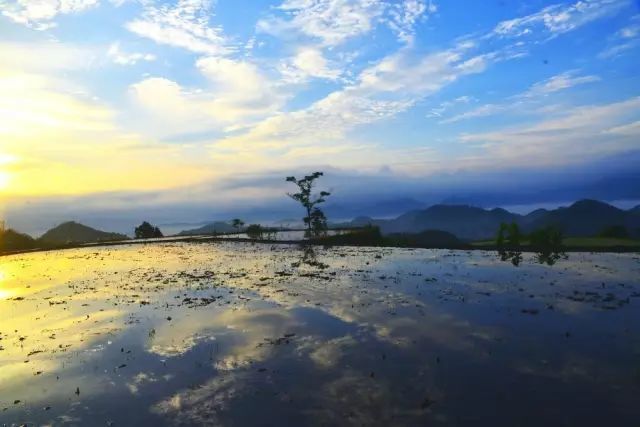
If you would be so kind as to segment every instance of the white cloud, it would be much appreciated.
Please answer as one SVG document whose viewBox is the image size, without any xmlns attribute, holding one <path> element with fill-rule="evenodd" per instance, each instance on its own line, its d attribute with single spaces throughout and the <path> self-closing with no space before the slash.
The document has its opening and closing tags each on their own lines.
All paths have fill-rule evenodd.
<svg viewBox="0 0 640 427">
<path fill-rule="evenodd" d="M 517 37 L 529 35 L 540 29 L 552 35 L 556 35 L 574 30 L 583 25 L 605 16 L 617 12 L 624 7 L 630 4 L 629 0 L 580 0 L 569 5 L 563 4 L 557 4 L 549 6 L 535 13 L 522 17 L 500 22 L 494 29 L 491 35 L 502 37 Z"/>
<path fill-rule="evenodd" d="M 632 23 L 629 25 L 616 32 L 612 38 L 610 46 L 599 53 L 598 58 L 601 59 L 608 59 L 617 57 L 628 51 L 640 46 L 640 15 L 637 15 L 632 18 Z"/>
<path fill-rule="evenodd" d="M 156 56 L 152 54 L 135 52 L 133 53 L 128 53 L 121 51 L 119 42 L 113 42 L 109 47 L 107 54 L 113 61 L 115 63 L 121 65 L 134 65 L 140 61 L 147 61 L 147 62 L 156 60 Z"/>
<path fill-rule="evenodd" d="M 608 59 L 617 57 L 639 46 L 640 46 L 640 39 L 631 39 L 631 40 L 611 46 L 599 53 L 598 58 L 601 59 Z"/>
<path fill-rule="evenodd" d="M 405 0 L 401 2 L 390 5 L 390 9 L 388 23 L 391 29 L 397 33 L 398 37 L 401 41 L 409 43 L 413 41 L 414 31 L 415 26 L 425 15 L 425 13 L 436 13 L 437 7 L 431 1 L 428 5 L 424 0 Z"/>
<path fill-rule="evenodd" d="M 351 39 L 368 33 L 374 29 L 378 24 L 383 23 L 396 33 L 401 41 L 408 42 L 412 41 L 416 24 L 428 14 L 435 13 L 438 9 L 432 1 L 418 0 L 400 0 L 396 1 L 378 0 L 284 0 L 277 8 L 284 16 L 271 16 L 258 22 L 257 27 L 259 31 L 282 37 L 290 37 L 292 33 L 298 33 L 319 41 L 325 46 L 337 46 Z"/>
<path fill-rule="evenodd" d="M 98 5 L 100 0 L 0 0 L 0 6 L 3 15 L 18 23 L 28 26 L 37 30 L 45 30 L 55 26 L 54 18 L 60 14 L 68 14 L 81 12 Z"/>
<path fill-rule="evenodd" d="M 296 83 L 304 82 L 309 78 L 318 78 L 332 80 L 337 80 L 342 74 L 341 70 L 331 64 L 324 56 L 320 49 L 312 47 L 301 47 L 294 57 L 286 61 L 281 64 L 280 71 L 287 82 Z"/>
<path fill-rule="evenodd" d="M 566 109 L 563 114 L 556 112 L 534 124 L 526 126 L 513 126 L 500 130 L 485 133 L 465 134 L 460 137 L 461 141 L 478 145 L 482 149 L 485 162 L 493 162 L 505 160 L 511 160 L 527 164 L 561 164 L 584 160 L 595 156 L 637 149 L 638 125 L 638 111 L 640 111 L 640 96 L 608 104 L 583 106 Z"/>
<path fill-rule="evenodd" d="M 599 77 L 594 75 L 576 76 L 576 70 L 572 70 L 554 76 L 544 81 L 535 84 L 522 96 L 527 97 L 533 97 L 547 94 L 571 88 L 578 85 L 600 81 Z"/>
<path fill-rule="evenodd" d="M 208 81 L 208 85 L 203 88 L 193 89 L 186 88 L 171 80 L 157 77 L 148 78 L 130 86 L 131 94 L 137 105 L 152 123 L 158 123 L 153 127 L 156 132 L 165 136 L 241 127 L 253 120 L 259 119 L 275 112 L 284 105 L 287 96 L 278 85 L 261 72 L 255 64 L 245 61 L 214 57 L 203 57 L 196 62 L 196 66 L 200 72 Z"/>
<path fill-rule="evenodd" d="M 463 120 L 473 118 L 489 116 L 506 110 L 507 106 L 506 104 L 484 104 L 473 109 L 453 116 L 447 119 L 441 121 L 440 123 L 452 123 Z"/>
<path fill-rule="evenodd" d="M 640 120 L 631 123 L 619 126 L 614 127 L 607 130 L 606 129 L 606 133 L 608 133 L 626 136 L 631 136 L 640 137 Z"/>
<path fill-rule="evenodd" d="M 338 45 L 351 38 L 365 34 L 372 30 L 376 20 L 384 13 L 384 6 L 382 2 L 377 0 L 285 0 L 277 9 L 285 13 L 286 19 L 273 16 L 259 21 L 257 25 L 258 30 L 278 36 L 282 36 L 289 32 L 298 32 L 315 39 L 319 39 L 325 46 L 333 46 Z"/>
<path fill-rule="evenodd" d="M 287 147 L 341 141 L 349 131 L 356 127 L 381 121 L 392 117 L 411 108 L 417 101 L 439 90 L 464 75 L 481 72 L 489 64 L 503 59 L 499 54 L 490 54 L 475 56 L 465 55 L 466 46 L 418 57 L 407 48 L 387 57 L 362 72 L 353 84 L 332 93 L 303 109 L 270 117 L 259 123 L 246 133 L 227 138 L 216 144 L 228 147 L 242 146 L 267 147 Z"/>
<path fill-rule="evenodd" d="M 45 42 L 0 42 L 0 71 L 8 69 L 17 69 L 33 71 L 51 71 L 55 70 L 62 71 L 88 69 L 100 63 L 100 59 L 97 51 L 85 46 L 80 46 L 51 41 Z"/>
<path fill-rule="evenodd" d="M 514 113 L 531 112 L 536 112 L 537 110 L 532 109 L 532 103 L 539 102 L 541 98 L 550 94 L 571 88 L 580 85 L 600 81 L 600 77 L 592 75 L 577 76 L 577 70 L 570 70 L 533 84 L 528 90 L 524 92 L 510 97 L 510 102 L 484 104 L 473 109 L 453 116 L 442 121 L 439 123 L 452 123 L 473 118 L 484 117 L 506 112 Z"/>
<path fill-rule="evenodd" d="M 449 101 L 441 102 L 438 107 L 434 107 L 428 112 L 426 116 L 430 118 L 436 117 L 441 118 L 445 112 L 459 105 L 465 105 L 477 101 L 474 97 L 469 96 L 465 95 L 466 96 L 461 96 Z"/>
<path fill-rule="evenodd" d="M 227 55 L 235 50 L 224 35 L 221 27 L 211 26 L 209 22 L 212 12 L 212 0 L 179 0 L 175 5 L 149 5 L 145 9 L 142 17 L 127 23 L 126 28 L 137 35 L 148 38 L 158 43 L 186 49 L 198 53 L 210 55 Z"/>
</svg>

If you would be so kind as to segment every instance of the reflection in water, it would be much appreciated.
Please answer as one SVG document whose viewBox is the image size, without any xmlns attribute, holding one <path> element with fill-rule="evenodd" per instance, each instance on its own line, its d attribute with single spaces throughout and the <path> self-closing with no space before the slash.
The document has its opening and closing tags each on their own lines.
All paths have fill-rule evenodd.
<svg viewBox="0 0 640 427">
<path fill-rule="evenodd" d="M 312 245 L 301 245 L 300 247 L 303 253 L 299 261 L 295 262 L 291 264 L 293 268 L 298 268 L 302 265 L 305 265 L 319 269 L 325 269 L 330 266 L 319 261 L 317 255 L 316 248 Z"/>
<path fill-rule="evenodd" d="M 554 249 L 548 248 L 550 249 L 545 249 L 540 251 L 536 253 L 536 257 L 537 261 L 541 264 L 545 264 L 551 266 L 557 263 L 561 259 L 567 259 L 568 255 L 564 252 L 560 250 Z"/>
<path fill-rule="evenodd" d="M 640 262 L 637 254 L 577 254 L 553 268 L 533 263 L 536 255 L 525 254 L 518 270 L 498 262 L 490 252 L 372 248 L 333 248 L 216 243 L 171 243 L 81 249 L 0 257 L 0 409 L 0 423 L 103 425 L 245 424 L 334 425 L 479 425 L 602 424 L 629 425 L 640 416 L 635 398 L 640 386 L 637 346 L 640 340 L 639 282 Z"/>
<path fill-rule="evenodd" d="M 568 259 L 568 255 L 563 251 L 559 249 L 545 248 L 535 252 L 535 260 L 540 264 L 545 264 L 549 266 L 553 266 L 561 259 Z M 498 252 L 501 261 L 510 261 L 515 267 L 519 266 L 523 259 L 522 251 L 516 250 L 507 250 L 499 247 Z"/>
<path fill-rule="evenodd" d="M 501 261 L 505 262 L 506 261 L 510 261 L 515 267 L 519 266 L 523 259 L 522 255 L 522 251 L 516 250 L 508 250 L 501 248 L 498 251 Z"/>
</svg>

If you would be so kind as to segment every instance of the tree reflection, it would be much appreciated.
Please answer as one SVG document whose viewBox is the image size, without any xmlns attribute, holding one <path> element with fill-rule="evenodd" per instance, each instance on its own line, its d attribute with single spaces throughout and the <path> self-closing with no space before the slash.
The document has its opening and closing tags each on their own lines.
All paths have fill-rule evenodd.
<svg viewBox="0 0 640 427">
<path fill-rule="evenodd" d="M 522 252 L 520 249 L 521 237 L 522 237 L 518 226 L 514 221 L 511 224 L 503 223 L 500 226 L 496 240 L 496 244 L 501 261 L 510 261 L 514 266 L 518 266 L 522 260 Z"/>
<path fill-rule="evenodd" d="M 531 245 L 536 252 L 536 259 L 541 264 L 554 265 L 560 258 L 569 258 L 564 251 L 563 242 L 562 244 L 563 236 L 561 230 L 551 226 L 532 232 L 530 238 Z"/>
<path fill-rule="evenodd" d="M 537 230 L 526 236 L 529 242 L 528 246 L 535 254 L 536 261 L 541 264 L 554 265 L 559 259 L 567 259 L 568 257 L 564 251 L 562 231 L 552 225 L 544 228 Z M 522 261 L 522 245 L 525 238 L 516 223 L 502 223 L 497 234 L 496 241 L 497 250 L 501 261 L 509 261 L 515 266 L 519 266 Z"/>
<path fill-rule="evenodd" d="M 317 253 L 312 245 L 301 245 L 301 248 L 303 251 L 302 255 L 299 261 L 292 263 L 292 267 L 297 268 L 301 267 L 304 264 L 316 268 L 321 269 L 325 269 L 329 267 L 329 265 L 321 262 L 317 259 Z"/>
</svg>

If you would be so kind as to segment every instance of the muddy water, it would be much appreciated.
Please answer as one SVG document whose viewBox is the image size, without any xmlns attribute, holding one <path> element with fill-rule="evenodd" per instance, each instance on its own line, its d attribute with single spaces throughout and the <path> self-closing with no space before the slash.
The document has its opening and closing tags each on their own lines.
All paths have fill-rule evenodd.
<svg viewBox="0 0 640 427">
<path fill-rule="evenodd" d="M 79 249 L 0 257 L 0 424 L 105 425 L 477 425 L 510 426 L 637 425 L 640 412 L 640 258 L 637 254 L 572 254 L 552 267 L 540 265 L 526 255 L 520 268 L 499 261 L 494 253 L 436 250 L 334 248 L 305 251 L 298 246 L 170 242 L 159 244 Z"/>
</svg>

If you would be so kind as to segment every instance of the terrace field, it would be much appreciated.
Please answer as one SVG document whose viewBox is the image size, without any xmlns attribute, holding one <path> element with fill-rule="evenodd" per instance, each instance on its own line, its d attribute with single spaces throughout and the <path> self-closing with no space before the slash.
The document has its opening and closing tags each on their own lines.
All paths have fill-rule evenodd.
<svg viewBox="0 0 640 427">
<path fill-rule="evenodd" d="M 633 425 L 640 417 L 640 256 L 636 253 L 573 253 L 553 266 L 536 264 L 533 254 L 526 254 L 519 268 L 499 260 L 495 252 L 481 251 L 301 246 L 234 242 L 168 242 L 83 248 L 5 256 L 0 259 L 0 422 L 10 425 L 218 425 L 479 425 L 537 426 L 542 425 Z"/>
</svg>

